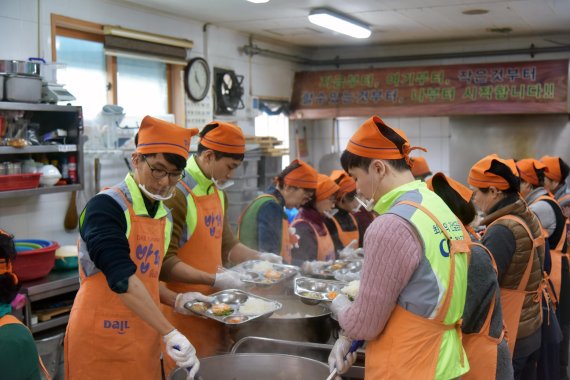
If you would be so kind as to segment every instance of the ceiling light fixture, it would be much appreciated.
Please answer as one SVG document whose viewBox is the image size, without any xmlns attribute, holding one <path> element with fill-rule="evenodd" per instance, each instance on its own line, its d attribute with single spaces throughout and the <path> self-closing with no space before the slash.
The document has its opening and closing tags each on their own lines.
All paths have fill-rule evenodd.
<svg viewBox="0 0 570 380">
<path fill-rule="evenodd" d="M 257 4 L 260 4 L 269 2 L 271 0 L 246 0 L 249 2 Z"/>
<path fill-rule="evenodd" d="M 362 22 L 339 12 L 326 8 L 316 8 L 311 10 L 308 17 L 310 22 L 314 24 L 352 37 L 361 39 L 370 37 L 371 33 L 370 26 Z"/>
</svg>

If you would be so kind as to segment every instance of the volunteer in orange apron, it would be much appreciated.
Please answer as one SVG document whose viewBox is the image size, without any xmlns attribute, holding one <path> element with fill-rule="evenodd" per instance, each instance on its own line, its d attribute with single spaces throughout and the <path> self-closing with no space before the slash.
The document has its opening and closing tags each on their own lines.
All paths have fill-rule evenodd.
<svg viewBox="0 0 570 380">
<path fill-rule="evenodd" d="M 295 160 L 290 164 L 275 178 L 275 184 L 269 188 L 267 193 L 260 195 L 243 210 L 238 223 L 238 236 L 241 242 L 251 248 L 263 252 L 279 252 L 283 258 L 285 262 L 291 262 L 291 242 L 296 239 L 290 237 L 294 231 L 290 230 L 288 219 L 283 207 L 292 208 L 297 208 L 311 199 L 317 185 L 317 172 L 308 164 L 300 160 Z"/>
<path fill-rule="evenodd" d="M 12 270 L 12 264 L 17 254 L 12 235 L 0 229 L 0 374 L 0 378 L 14 380 L 41 380 L 40 368 L 48 380 L 50 379 L 49 375 L 39 357 L 34 339 L 29 329 L 20 322 L 17 318 L 10 314 L 12 310 L 11 303 L 16 296 L 21 285 Z"/>
<path fill-rule="evenodd" d="M 541 162 L 532 158 L 526 158 L 516 162 L 521 180 L 521 194 L 531 209 L 538 218 L 548 239 L 550 258 L 549 265 L 545 268 L 553 285 L 558 303 L 556 307 L 563 338 L 559 345 L 557 338 L 545 348 L 546 339 L 543 335 L 543 352 L 540 367 L 549 370 L 544 376 L 556 376 L 560 373 L 563 379 L 568 379 L 568 349 L 570 337 L 570 303 L 568 299 L 570 295 L 570 280 L 568 250 L 566 238 L 567 230 L 567 222 L 562 209 L 558 203 L 544 187 L 545 174 L 549 171 L 548 167 Z M 558 345 L 560 353 L 559 368 L 558 363 L 552 364 L 552 350 L 557 349 Z M 566 284 L 563 290 L 561 284 Z"/>
<path fill-rule="evenodd" d="M 198 292 L 208 294 L 221 289 L 241 287 L 245 285 L 236 272 L 222 270 L 222 264 L 229 262 L 238 263 L 245 260 L 256 259 L 281 260 L 280 256 L 270 253 L 261 254 L 237 242 L 227 251 L 223 249 L 223 241 L 227 235 L 233 235 L 224 212 L 225 196 L 221 189 L 228 187 L 232 182 L 231 177 L 234 171 L 243 161 L 245 150 L 245 138 L 240 128 L 228 123 L 213 121 L 201 130 L 197 154 L 190 157 L 185 168 L 185 175 L 177 185 L 175 196 L 165 204 L 172 210 L 173 220 L 173 228 L 172 237 L 161 273 L 161 280 L 166 281 L 167 288 L 176 293 Z M 161 309 L 171 323 L 193 342 L 199 357 L 209 356 L 228 351 L 231 343 L 227 329 L 217 321 L 201 318 L 168 305 L 162 304 Z M 174 366 L 174 362 L 168 358 L 164 358 L 167 374 Z"/>
<path fill-rule="evenodd" d="M 462 376 L 462 380 L 495 379 L 500 380 L 513 378 L 512 360 L 505 334 L 496 267 L 492 254 L 482 245 L 477 242 L 481 239 L 469 225 L 475 217 L 476 212 L 471 200 L 473 192 L 465 186 L 439 171 L 426 181 L 427 187 L 441 197 L 463 224 L 470 236 L 472 242 L 468 273 L 467 295 L 462 320 L 463 344 L 469 361 L 470 371 Z"/>
<path fill-rule="evenodd" d="M 513 160 L 501 158 L 494 154 L 484 157 L 471 168 L 468 178 L 468 182 L 474 190 L 473 203 L 486 215 L 480 224 L 487 226 L 482 242 L 492 253 L 497 265 L 499 284 L 501 288 L 501 300 L 509 345 L 513 358 L 514 379 L 536 379 L 537 361 L 540 353 L 542 316 L 541 297 L 544 255 L 544 241 L 539 220 L 519 196 L 520 182 L 516 166 Z"/>
<path fill-rule="evenodd" d="M 335 205 L 338 211 L 330 218 L 325 218 L 325 224 L 332 238 L 335 247 L 335 251 L 339 254 L 339 258 L 356 257 L 355 250 L 360 247 L 361 240 L 361 236 L 364 232 L 359 230 L 359 226 L 357 221 L 353 214 L 361 205 L 355 200 L 356 192 L 356 182 L 343 170 L 336 170 L 331 173 L 330 177 L 339 187 L 336 198 Z"/>
<path fill-rule="evenodd" d="M 292 224 L 299 236 L 298 248 L 294 247 L 291 252 L 291 263 L 294 265 L 301 265 L 306 262 L 315 261 L 325 261 L 334 260 L 336 256 L 332 239 L 324 223 L 325 218 L 330 218 L 334 215 L 333 210 L 339 186 L 331 179 L 327 176 L 319 173 L 317 179 L 317 187 L 313 199 L 303 205 Z"/>
<path fill-rule="evenodd" d="M 365 379 L 452 379 L 460 377 L 470 369 L 461 342 L 460 325 L 467 291 L 468 241 L 459 220 L 439 197 L 427 189 L 425 183 L 415 180 L 410 170 L 410 151 L 414 149 L 403 132 L 387 126 L 379 117 L 375 116 L 365 121 L 351 138 L 341 157 L 342 166 L 356 181 L 358 190 L 379 215 L 368 228 L 364 242 L 364 259 L 359 292 L 353 304 L 343 295 L 338 295 L 331 304 L 331 310 L 336 314 L 343 333 L 335 343 L 329 357 L 329 366 L 343 374 L 355 360 L 355 355 L 345 356 L 353 339 L 366 340 Z"/>
<path fill-rule="evenodd" d="M 416 157 L 411 157 L 411 170 L 413 175 L 415 179 L 425 181 L 427 177 L 431 176 L 432 174 L 426 159 L 423 157 L 420 156 Z"/>
<path fill-rule="evenodd" d="M 167 352 L 179 366 L 192 368 L 187 378 L 193 378 L 199 367 L 194 348 L 185 336 L 178 332 L 159 310 L 159 297 L 170 295 L 171 303 L 174 297 L 165 290 L 160 292 L 158 278 L 164 254 L 171 235 L 171 217 L 161 200 L 170 197 L 183 171 L 191 137 L 198 130 L 190 130 L 146 115 L 135 139 L 136 149 L 131 158 L 133 173 L 128 174 L 123 182 L 99 193 L 88 202 L 80 217 L 79 268 L 81 283 L 71 311 L 64 343 L 65 378 L 69 380 L 109 379 L 126 378 L 155 380 L 161 377 L 161 336 Z M 193 295 L 200 300 L 202 295 Z"/>
</svg>

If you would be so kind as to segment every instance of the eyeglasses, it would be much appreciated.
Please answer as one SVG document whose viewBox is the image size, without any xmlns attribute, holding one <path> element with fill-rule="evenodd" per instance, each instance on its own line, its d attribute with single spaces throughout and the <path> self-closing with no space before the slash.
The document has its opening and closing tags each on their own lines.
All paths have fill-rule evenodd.
<svg viewBox="0 0 570 380">
<path fill-rule="evenodd" d="M 169 176 L 169 180 L 173 182 L 178 180 L 184 178 L 185 174 L 185 173 L 184 169 L 183 171 L 169 172 L 165 170 L 152 167 L 148 161 L 146 156 L 142 155 L 143 159 L 147 164 L 149 167 L 151 171 L 151 175 L 152 175 L 154 179 L 158 180 L 162 179 L 168 175 Z"/>
</svg>

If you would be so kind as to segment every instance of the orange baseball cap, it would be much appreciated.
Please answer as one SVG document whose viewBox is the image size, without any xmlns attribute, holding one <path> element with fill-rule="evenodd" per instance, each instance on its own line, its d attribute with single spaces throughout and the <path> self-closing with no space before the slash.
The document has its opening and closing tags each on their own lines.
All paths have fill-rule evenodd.
<svg viewBox="0 0 570 380">
<path fill-rule="evenodd" d="M 364 122 L 357 130 L 350 139 L 346 148 L 349 152 L 363 157 L 375 159 L 399 159 L 404 158 L 410 166 L 410 161 L 409 154 L 412 150 L 419 149 L 427 151 L 424 147 L 411 147 L 408 139 L 404 132 L 398 129 L 387 126 L 379 116 L 373 116 Z M 402 152 L 394 142 L 385 136 L 384 132 L 388 133 L 393 132 L 403 140 Z"/>
<path fill-rule="evenodd" d="M 539 186 L 539 181 L 536 170 L 545 169 L 546 173 L 548 170 L 547 166 L 541 162 L 535 159 L 531 158 L 526 158 L 520 160 L 516 162 L 516 166 L 519 172 L 520 178 L 524 181 L 534 186 Z"/>
<path fill-rule="evenodd" d="M 563 179 L 562 177 L 562 173 L 560 161 L 560 157 L 552 156 L 544 156 L 539 160 L 548 168 L 545 172 L 545 176 L 552 180 L 560 183 Z"/>
<path fill-rule="evenodd" d="M 420 156 L 416 157 L 410 158 L 411 162 L 411 171 L 412 173 L 415 177 L 431 175 L 432 174 L 430 169 L 425 158 Z"/>
<path fill-rule="evenodd" d="M 509 182 L 504 178 L 488 171 L 491 167 L 493 161 L 497 161 L 507 166 L 515 176 L 519 176 L 514 160 L 510 159 L 503 159 L 494 153 L 483 158 L 474 165 L 469 172 L 468 183 L 473 186 L 479 188 L 488 188 L 493 186 L 500 190 L 507 190 L 510 186 Z"/>
<path fill-rule="evenodd" d="M 338 193 L 339 198 L 343 196 L 356 190 L 356 184 L 355 180 L 351 177 L 343 170 L 335 170 L 331 172 L 330 178 L 339 185 L 339 195 Z"/>
<path fill-rule="evenodd" d="M 321 201 L 327 199 L 333 195 L 339 190 L 339 186 L 329 177 L 323 174 L 319 173 L 318 172 L 318 176 L 316 192 L 316 202 Z"/>
<path fill-rule="evenodd" d="M 138 134 L 138 143 L 136 149 L 137 153 L 146 154 L 169 153 L 175 154 L 183 157 L 187 160 L 189 153 L 190 141 L 192 136 L 198 134 L 198 128 L 187 129 L 166 121 L 149 116 L 145 116 L 141 122 Z"/>
<path fill-rule="evenodd" d="M 284 178 L 284 182 L 286 185 L 293 186 L 301 188 L 310 189 L 317 189 L 317 178 L 318 174 L 317 171 L 308 164 L 303 161 L 299 159 L 295 159 L 290 165 L 298 164 L 299 166 L 287 174 Z"/>
<path fill-rule="evenodd" d="M 206 147 L 213 150 L 225 153 L 234 154 L 245 154 L 245 138 L 242 129 L 232 124 L 218 121 L 213 121 L 207 125 L 215 124 L 218 126 L 208 131 L 205 135 L 201 135 L 200 144 Z"/>
<path fill-rule="evenodd" d="M 441 172 L 438 172 L 426 181 L 426 184 L 429 189 L 435 192 L 433 184 L 434 180 L 437 183 L 445 182 L 450 187 L 462 198 L 468 203 L 469 203 L 472 197 L 473 191 L 466 186 L 457 181 Z"/>
</svg>

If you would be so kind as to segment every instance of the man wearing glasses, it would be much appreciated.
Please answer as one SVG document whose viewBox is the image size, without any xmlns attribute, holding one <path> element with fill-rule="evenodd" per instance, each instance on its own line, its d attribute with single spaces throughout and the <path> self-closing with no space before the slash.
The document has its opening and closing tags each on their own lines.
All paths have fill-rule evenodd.
<svg viewBox="0 0 570 380">
<path fill-rule="evenodd" d="M 200 367 L 194 347 L 166 318 L 159 310 L 159 301 L 173 304 L 181 296 L 159 285 L 159 276 L 164 255 L 169 245 L 172 228 L 172 218 L 169 210 L 163 205 L 163 201 L 171 197 L 185 166 L 191 138 L 197 131 L 182 128 L 174 124 L 146 116 L 135 139 L 136 149 L 131 158 L 133 169 L 121 183 L 101 192 L 90 200 L 81 214 L 79 252 L 81 284 L 71 312 L 65 339 L 65 378 L 70 380 L 109 379 L 128 373 L 131 378 L 153 380 L 161 378 L 161 337 L 165 344 L 166 352 L 180 367 L 191 368 L 187 377 L 191 379 Z M 201 294 L 192 293 L 193 299 L 210 300 Z"/>
</svg>

